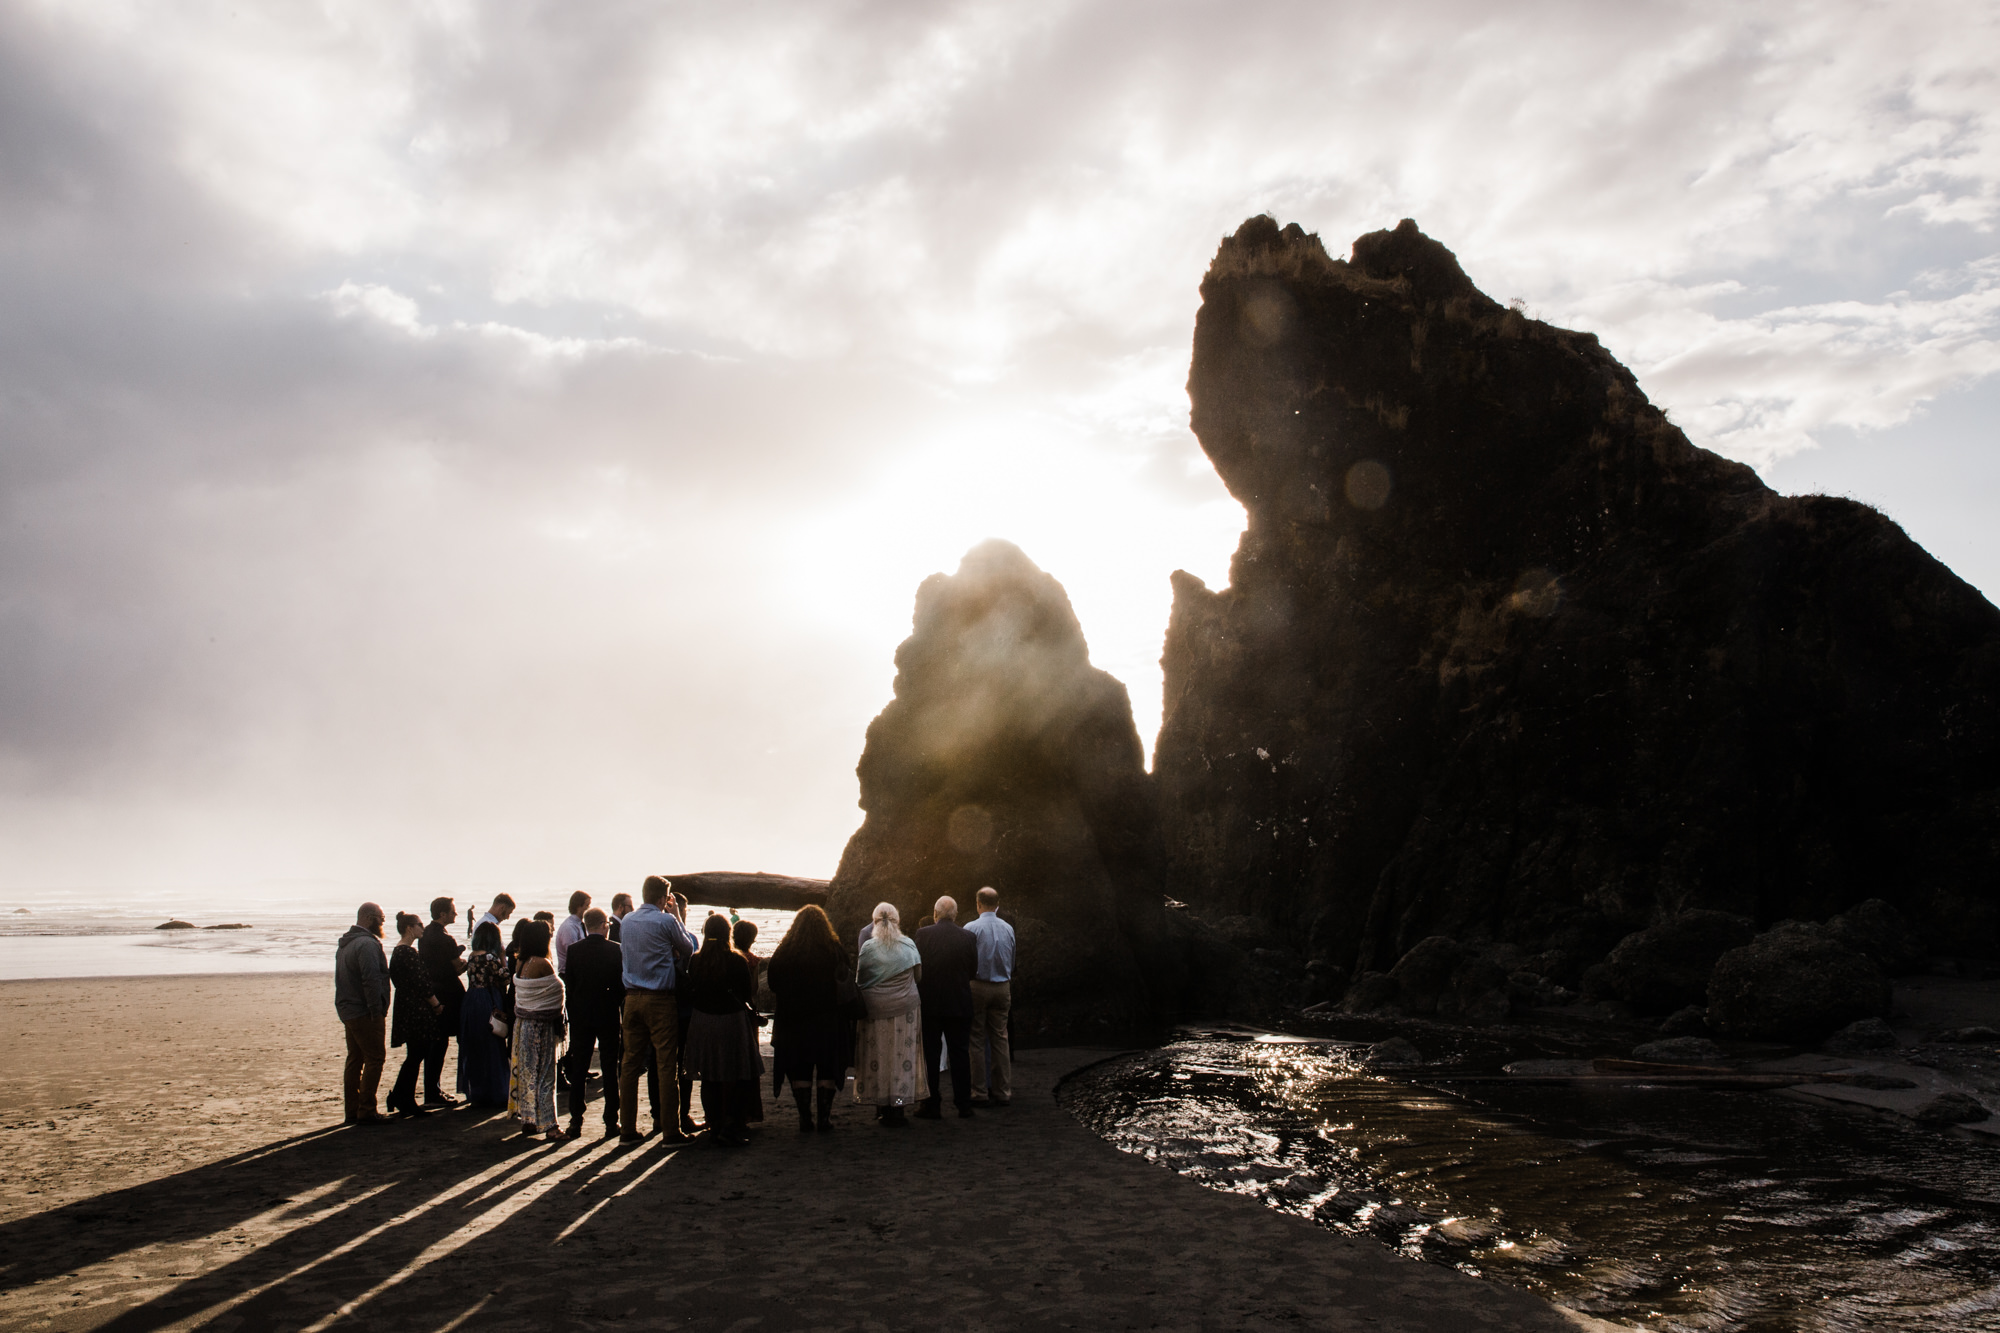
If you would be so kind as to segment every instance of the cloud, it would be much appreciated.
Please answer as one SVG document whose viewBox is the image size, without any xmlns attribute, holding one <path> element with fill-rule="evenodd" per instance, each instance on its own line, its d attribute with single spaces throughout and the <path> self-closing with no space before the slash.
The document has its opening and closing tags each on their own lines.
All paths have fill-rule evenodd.
<svg viewBox="0 0 2000 1333">
<path fill-rule="evenodd" d="M 285 878 L 299 865 L 356 880 L 600 881 L 692 862 L 827 873 L 856 818 L 852 769 L 920 579 L 989 535 L 1013 539 L 1068 586 L 1099 662 L 1127 681 L 1148 734 L 1172 567 L 1222 583 L 1240 518 L 1186 430 L 1185 365 L 1200 276 L 1220 236 L 1265 209 L 1344 243 L 1408 214 L 1452 247 L 1487 291 L 1601 335 L 1698 440 L 1768 466 L 1826 431 L 1886 428 L 1995 370 L 2000 150 L 1991 91 L 2000 19 L 1984 4 L 1663 5 L 964 3 L 235 6 L 0 5 L 0 861 L 14 884 Z"/>
</svg>

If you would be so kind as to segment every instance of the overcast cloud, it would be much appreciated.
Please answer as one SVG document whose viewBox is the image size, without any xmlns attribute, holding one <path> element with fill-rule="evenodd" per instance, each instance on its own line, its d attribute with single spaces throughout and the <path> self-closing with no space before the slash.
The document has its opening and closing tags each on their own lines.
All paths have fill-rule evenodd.
<svg viewBox="0 0 2000 1333">
<path fill-rule="evenodd" d="M 1413 215 L 1494 296 L 1602 338 L 1697 441 L 1753 463 L 1784 489 L 1828 486 L 1878 503 L 1991 596 L 2000 586 L 1991 408 L 2000 401 L 2000 13 L 1989 4 L 812 4 L 0 3 L 0 891 L 30 902 L 56 893 L 335 881 L 345 885 L 624 883 L 649 869 L 744 868 L 827 875 L 858 818 L 853 771 L 866 722 L 884 704 L 917 582 L 987 536 L 1012 538 L 1069 587 L 1099 664 L 1126 681 L 1150 743 L 1172 568 L 1222 583 L 1242 519 L 1186 431 L 1185 366 L 1201 274 L 1221 236 L 1258 211 L 1317 230 L 1337 254 L 1357 235 Z"/>
</svg>

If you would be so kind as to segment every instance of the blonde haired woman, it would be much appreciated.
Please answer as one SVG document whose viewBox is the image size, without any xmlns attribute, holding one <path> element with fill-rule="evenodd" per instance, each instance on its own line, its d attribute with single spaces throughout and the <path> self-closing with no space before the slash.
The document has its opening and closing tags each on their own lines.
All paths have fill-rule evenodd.
<svg viewBox="0 0 2000 1333">
<path fill-rule="evenodd" d="M 857 1103 L 871 1103 L 880 1108 L 879 1115 L 885 1126 L 907 1125 L 906 1107 L 928 1098 L 929 1092 L 921 1044 L 921 1018 L 917 981 L 921 975 L 920 956 L 914 943 L 901 933 L 898 909 L 884 901 L 873 910 L 871 936 L 861 947 L 856 976 L 869 1016 L 859 1022 L 855 1062 L 855 1095 Z"/>
</svg>

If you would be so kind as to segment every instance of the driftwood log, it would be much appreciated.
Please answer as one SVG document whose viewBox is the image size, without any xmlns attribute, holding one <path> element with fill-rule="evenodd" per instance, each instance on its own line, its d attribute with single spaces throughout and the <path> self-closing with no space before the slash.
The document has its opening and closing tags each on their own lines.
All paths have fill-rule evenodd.
<svg viewBox="0 0 2000 1333">
<path fill-rule="evenodd" d="M 828 880 L 759 873 L 725 872 L 693 872 L 665 876 L 690 903 L 724 908 L 795 911 L 809 904 L 826 905 Z"/>
</svg>

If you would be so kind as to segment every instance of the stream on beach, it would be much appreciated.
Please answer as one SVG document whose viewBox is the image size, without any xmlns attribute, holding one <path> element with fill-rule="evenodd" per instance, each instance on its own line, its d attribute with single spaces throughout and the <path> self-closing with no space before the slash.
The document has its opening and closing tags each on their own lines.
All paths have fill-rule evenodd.
<svg viewBox="0 0 2000 1333">
<path fill-rule="evenodd" d="M 1452 1081 L 1449 1069 L 1386 1075 L 1361 1068 L 1362 1043 L 1204 1030 L 1079 1072 L 1063 1085 L 1063 1103 L 1110 1142 L 1217 1189 L 1251 1196 L 1344 1233 L 1373 1238 L 1406 1255 L 1528 1288 L 1561 1305 L 1612 1323 L 1664 1330 L 2000 1330 L 2000 1145 L 1860 1111 L 1771 1093 L 1663 1087 Z M 1463 1065 L 1474 1053 L 1426 1053 L 1443 1065 Z"/>
</svg>

